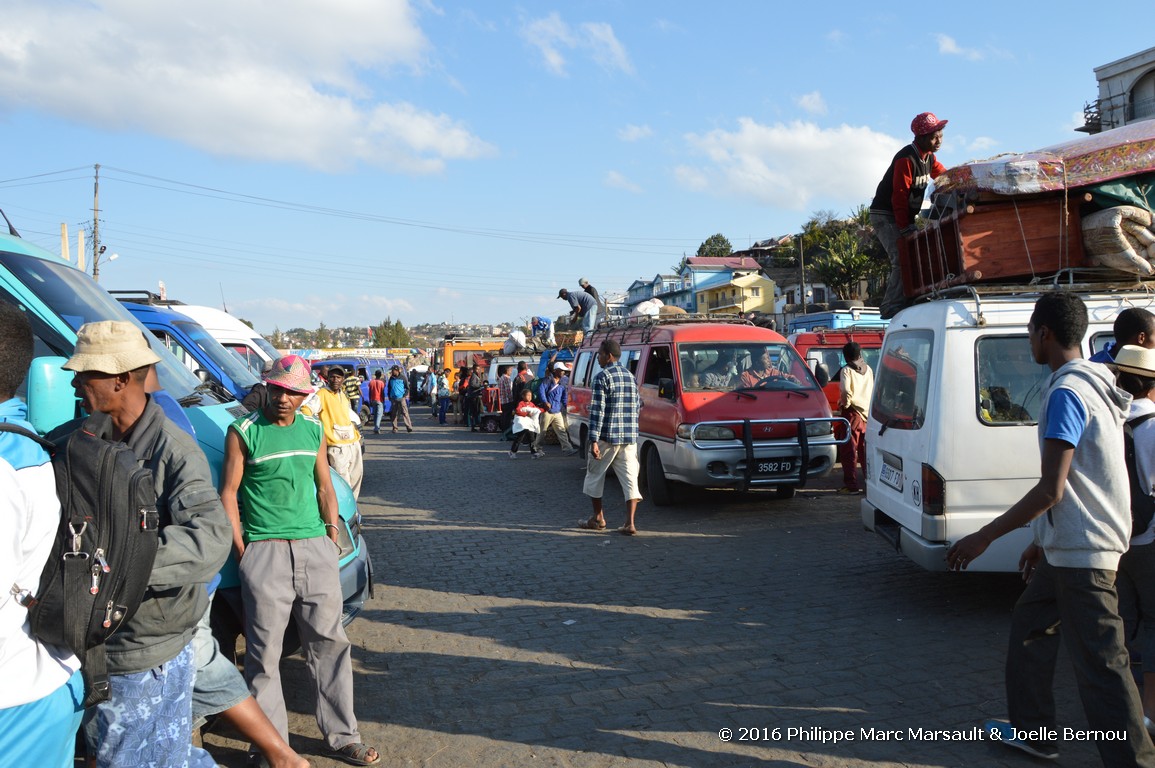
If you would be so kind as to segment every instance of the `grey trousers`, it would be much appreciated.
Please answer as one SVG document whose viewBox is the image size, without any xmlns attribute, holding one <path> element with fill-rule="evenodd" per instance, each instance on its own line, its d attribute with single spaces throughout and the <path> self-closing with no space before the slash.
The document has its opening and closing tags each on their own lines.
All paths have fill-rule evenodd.
<svg viewBox="0 0 1155 768">
<path fill-rule="evenodd" d="M 1006 682 L 1009 720 L 1016 729 L 1056 729 L 1056 714 L 1052 686 L 1060 643 L 1065 644 L 1074 667 L 1082 704 L 1091 730 L 1123 732 L 1123 739 L 1095 741 L 1105 766 L 1155 766 L 1155 750 L 1144 726 L 1142 705 L 1130 671 L 1129 656 L 1124 646 L 1123 625 L 1118 613 L 1114 571 L 1055 567 L 1043 560 L 1014 607 L 1006 667 Z"/>
<path fill-rule="evenodd" d="M 874 212 L 870 212 L 870 221 L 875 230 L 875 234 L 889 258 L 890 266 L 884 296 L 880 304 L 880 316 L 887 320 L 907 305 L 902 282 L 898 245 L 899 231 L 893 215 Z"/>
<path fill-rule="evenodd" d="M 290 619 L 295 620 L 308 667 L 316 687 L 316 720 L 329 748 L 336 750 L 361 741 L 354 711 L 350 643 L 341 623 L 342 601 L 338 572 L 338 551 L 327 536 L 293 541 L 274 540 L 250 542 L 239 566 L 245 615 L 246 650 L 245 676 L 255 699 L 283 738 L 288 741 L 287 713 L 282 689 L 280 669 L 284 633 Z"/>
</svg>

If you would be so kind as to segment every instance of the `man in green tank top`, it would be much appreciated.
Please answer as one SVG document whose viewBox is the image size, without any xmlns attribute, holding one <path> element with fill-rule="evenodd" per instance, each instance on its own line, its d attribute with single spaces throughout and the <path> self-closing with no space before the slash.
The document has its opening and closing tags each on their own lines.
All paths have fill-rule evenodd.
<svg viewBox="0 0 1155 768">
<path fill-rule="evenodd" d="M 297 355 L 278 359 L 264 379 L 270 393 L 267 407 L 238 419 L 228 430 L 220 496 L 233 526 L 233 545 L 238 562 L 245 613 L 246 652 L 244 673 L 255 698 L 284 739 L 288 740 L 287 714 L 281 685 L 280 664 L 284 631 L 295 610 L 299 622 L 309 627 L 298 631 L 309 666 L 315 673 L 317 720 L 329 750 L 335 757 L 356 765 L 372 765 L 381 759 L 375 749 L 362 743 L 354 713 L 350 644 L 341 623 L 342 597 L 338 571 L 340 521 L 320 422 L 297 411 L 311 389 L 308 363 Z"/>
</svg>

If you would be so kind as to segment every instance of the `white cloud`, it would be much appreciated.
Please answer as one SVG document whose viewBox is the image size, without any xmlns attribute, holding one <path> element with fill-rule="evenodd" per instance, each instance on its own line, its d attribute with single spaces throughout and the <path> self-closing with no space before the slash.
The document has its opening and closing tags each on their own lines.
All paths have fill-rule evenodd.
<svg viewBox="0 0 1155 768">
<path fill-rule="evenodd" d="M 977 49 L 971 48 L 966 48 L 959 46 L 955 39 L 942 33 L 935 35 L 938 46 L 939 53 L 946 55 L 951 55 L 960 56 L 969 60 L 975 61 L 982 60 L 984 56 L 983 52 Z"/>
<path fill-rule="evenodd" d="M 848 40 L 848 35 L 840 29 L 834 29 L 826 34 L 825 39 L 830 43 L 836 45 L 840 45 Z"/>
<path fill-rule="evenodd" d="M 983 136 L 979 136 L 968 142 L 966 146 L 971 153 L 983 153 L 998 145 L 998 141 L 991 137 Z"/>
<path fill-rule="evenodd" d="M 524 39 L 538 49 L 548 70 L 557 76 L 567 76 L 567 61 L 564 51 L 570 51 L 586 53 L 605 70 L 633 74 L 633 66 L 624 47 L 616 37 L 610 24 L 599 22 L 588 22 L 580 24 L 576 29 L 563 20 L 556 11 L 548 16 L 532 20 L 524 25 L 521 32 Z"/>
<path fill-rule="evenodd" d="M 845 125 L 824 129 L 811 122 L 800 121 L 763 125 L 750 118 L 741 118 L 735 131 L 718 129 L 702 134 L 687 134 L 685 138 L 690 150 L 704 158 L 700 164 L 678 166 L 674 172 L 676 180 L 687 188 L 718 196 L 754 200 L 765 205 L 800 211 L 810 211 L 816 204 L 824 208 L 849 211 L 859 205 L 868 203 L 880 178 L 894 154 L 905 141 L 862 127 Z"/>
<path fill-rule="evenodd" d="M 633 142 L 648 138 L 653 135 L 652 129 L 647 125 L 638 126 L 633 124 L 629 124 L 618 131 L 618 136 L 620 140 L 627 142 Z"/>
<path fill-rule="evenodd" d="M 332 294 L 303 296 L 294 300 L 279 298 L 244 299 L 229 303 L 233 313 L 250 318 L 258 328 L 271 330 L 276 325 L 269 325 L 265 318 L 293 318 L 291 327 L 308 326 L 323 322 L 332 327 L 377 325 L 387 315 L 397 318 L 401 313 L 414 313 L 414 305 L 406 299 L 394 299 L 374 294 L 348 295 L 339 292 Z"/>
<path fill-rule="evenodd" d="M 795 100 L 799 107 L 809 114 L 816 115 L 825 115 L 827 112 L 827 106 L 820 92 L 814 91 L 799 97 Z"/>
<path fill-rule="evenodd" d="M 641 187 L 631 181 L 622 174 L 614 170 L 607 172 L 603 180 L 604 185 L 609 188 L 619 189 L 635 193 L 642 193 Z"/>
<path fill-rule="evenodd" d="M 418 77 L 426 66 L 430 46 L 419 26 L 416 12 L 406 0 L 349 0 L 321 5 L 305 0 L 204 0 L 195 4 L 156 3 L 151 0 L 42 1 L 9 0 L 0 34 L 0 102 L 9 108 L 37 110 L 111 131 L 143 132 L 171 139 L 213 154 L 296 164 L 332 172 L 359 164 L 414 173 L 438 172 L 447 161 L 491 155 L 495 148 L 474 135 L 459 120 L 406 103 L 385 101 L 376 95 L 373 82 L 401 68 Z M 422 3 L 427 12 L 439 12 L 433 5 Z"/>
</svg>

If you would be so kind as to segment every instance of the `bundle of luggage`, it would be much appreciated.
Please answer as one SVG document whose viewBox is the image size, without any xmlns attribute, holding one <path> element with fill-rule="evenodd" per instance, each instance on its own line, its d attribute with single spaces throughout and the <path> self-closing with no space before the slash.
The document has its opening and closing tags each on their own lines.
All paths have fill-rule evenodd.
<svg viewBox="0 0 1155 768">
<path fill-rule="evenodd" d="M 1144 121 L 1035 152 L 967 163 L 951 168 L 937 178 L 928 227 L 900 240 L 905 294 L 911 298 L 957 284 L 1022 282 L 1048 278 L 1063 270 L 1084 270 L 1083 281 L 1122 282 L 1155 276 L 1155 121 Z"/>
</svg>

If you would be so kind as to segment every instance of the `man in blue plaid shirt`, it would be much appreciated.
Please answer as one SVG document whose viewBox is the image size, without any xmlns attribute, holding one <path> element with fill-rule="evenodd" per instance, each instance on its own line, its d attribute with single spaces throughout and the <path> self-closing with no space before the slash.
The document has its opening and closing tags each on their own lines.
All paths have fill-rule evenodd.
<svg viewBox="0 0 1155 768">
<path fill-rule="evenodd" d="M 602 369 L 593 381 L 588 434 L 590 449 L 583 491 L 591 500 L 594 514 L 587 520 L 579 521 L 579 528 L 598 531 L 606 529 L 602 500 L 606 473 L 612 468 L 623 490 L 626 504 L 626 522 L 618 531 L 626 535 L 637 534 L 634 521 L 637 505 L 641 498 L 638 481 L 639 469 L 636 446 L 639 402 L 636 381 L 628 369 L 619 362 L 622 352 L 617 341 L 606 339 L 599 347 L 597 358 Z"/>
</svg>

